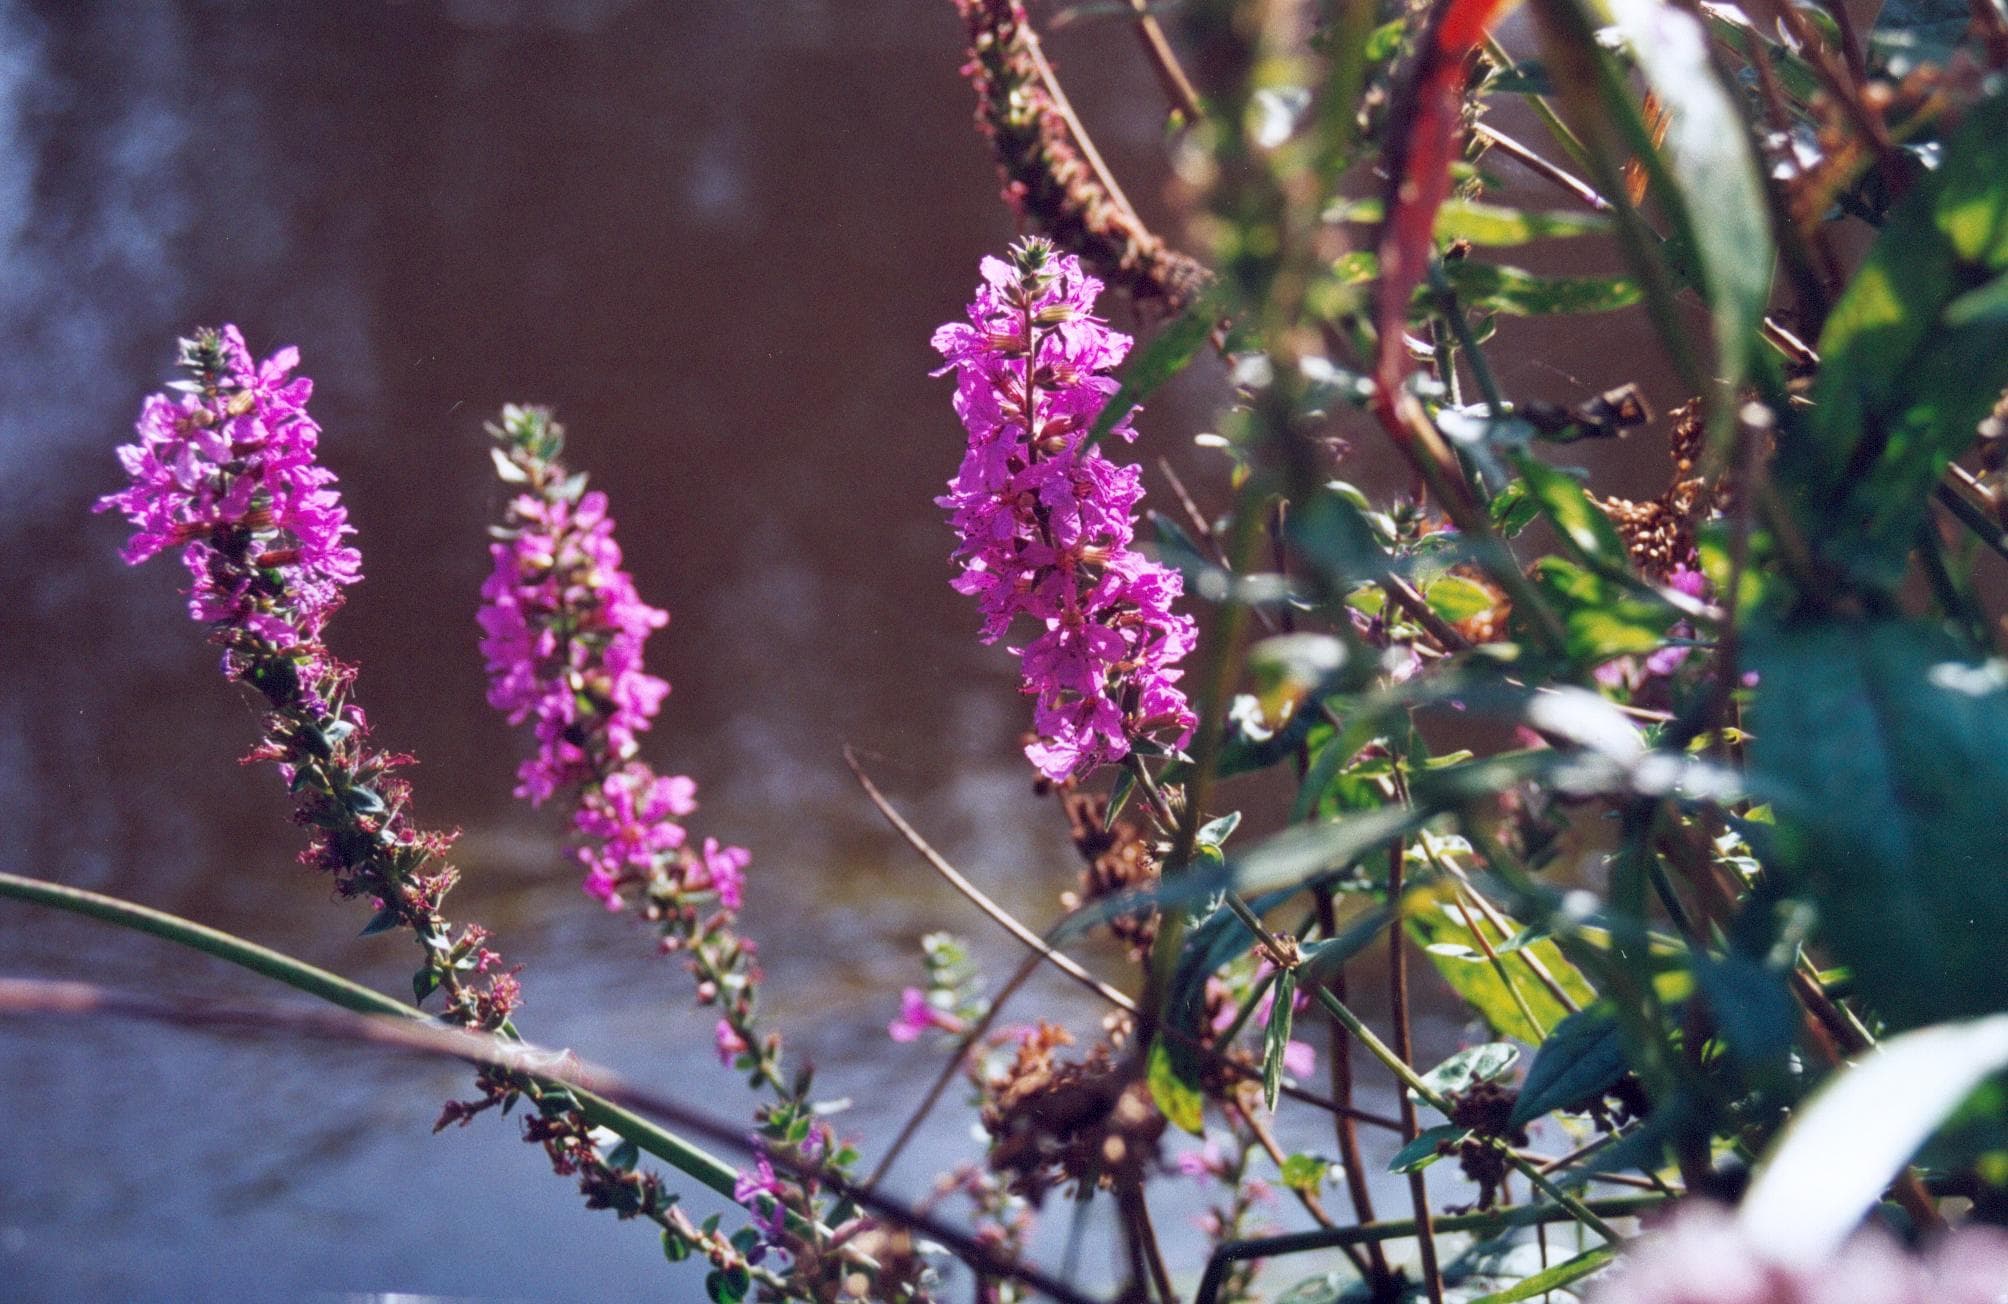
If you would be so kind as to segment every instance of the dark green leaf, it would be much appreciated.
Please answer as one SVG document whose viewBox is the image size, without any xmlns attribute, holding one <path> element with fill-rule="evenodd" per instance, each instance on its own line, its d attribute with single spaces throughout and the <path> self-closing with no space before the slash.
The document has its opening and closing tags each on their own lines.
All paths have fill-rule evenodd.
<svg viewBox="0 0 2008 1304">
<path fill-rule="evenodd" d="M 1871 42 L 1879 52 L 1901 66 L 1900 73 L 1919 60 L 1943 64 L 1964 35 L 1972 19 L 1972 12 L 1965 0 L 1885 0 L 1871 35 Z"/>
<path fill-rule="evenodd" d="M 440 977 L 437 971 L 431 968 L 425 968 L 414 973 L 412 985 L 415 1003 L 420 1004 L 437 989 L 440 983 Z"/>
<path fill-rule="evenodd" d="M 1999 325 L 1968 296 L 2008 270 L 2008 169 L 1999 165 L 1999 142 L 2008 136 L 2008 95 L 1977 105 L 1945 146 L 1943 167 L 1916 184 L 1890 218 L 1854 280 L 1828 318 L 1818 346 L 1823 359 L 1809 411 L 1784 413 L 1788 426 L 1780 440 L 1780 476 L 1798 496 L 1804 525 L 1828 560 L 1860 581 L 1891 589 L 1898 584 L 1934 488 L 1949 462 L 1972 444 L 1977 427 L 2008 382 L 2008 354 Z"/>
<path fill-rule="evenodd" d="M 1513 1127 L 1521 1126 L 1553 1110 L 1578 1107 L 1600 1096 L 1622 1077 L 1626 1069 L 1619 1026 L 1607 1006 L 1591 1006 L 1555 1025 L 1539 1048 L 1523 1082 L 1510 1120 Z"/>
<path fill-rule="evenodd" d="M 2008 967 L 2001 963 L 2001 939 L 2008 934 L 2008 843 L 2001 838 L 2001 816 L 2008 803 L 2008 669 L 2001 661 L 1974 662 L 1936 628 L 1921 623 L 1882 620 L 1751 631 L 1749 663 L 1761 675 L 1751 714 L 1750 778 L 1754 794 L 1770 801 L 1776 820 L 1758 851 L 1794 890 L 1811 894 L 1822 915 L 1821 932 L 1836 958 L 1851 967 L 1859 992 L 1896 1026 L 1906 1027 L 2008 1007 Z"/>
<path fill-rule="evenodd" d="M 1341 493 L 1327 488 L 1290 512 L 1286 527 L 1291 543 L 1309 561 L 1317 567 L 1334 589 L 1342 590 L 1361 581 L 1377 580 L 1387 573 L 1389 558 L 1357 505 Z"/>
<path fill-rule="evenodd" d="M 1415 1172 L 1432 1164 L 1458 1143 L 1470 1135 L 1471 1128 L 1456 1124 L 1443 1124 L 1422 1130 L 1416 1138 L 1403 1145 L 1389 1161 L 1388 1171 L 1400 1174 Z"/>
<path fill-rule="evenodd" d="M 1800 1011 L 1781 974 L 1747 956 L 1734 954 L 1697 957 L 1694 973 L 1724 1045 L 1739 1062 L 1750 1067 L 1781 1064 L 1792 1049 Z"/>
<path fill-rule="evenodd" d="M 1221 313 L 1213 295 L 1207 293 L 1164 327 L 1152 340 L 1130 358 L 1123 370 L 1118 390 L 1107 402 L 1082 445 L 1084 449 L 1101 442 L 1135 407 L 1183 370 L 1205 345 Z"/>
<path fill-rule="evenodd" d="M 360 936 L 373 936 L 395 928 L 401 920 L 402 915 L 398 906 L 390 904 L 377 911 L 361 930 Z"/>
<path fill-rule="evenodd" d="M 632 1171 L 640 1161 L 639 1147 L 635 1141 L 624 1139 L 607 1154 L 605 1161 L 609 1168 L 625 1172 Z"/>
</svg>

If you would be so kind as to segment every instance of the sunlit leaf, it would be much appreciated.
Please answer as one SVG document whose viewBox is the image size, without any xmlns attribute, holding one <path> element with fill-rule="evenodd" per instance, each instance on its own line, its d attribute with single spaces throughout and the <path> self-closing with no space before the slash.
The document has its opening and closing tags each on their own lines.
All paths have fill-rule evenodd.
<svg viewBox="0 0 2008 1304">
<path fill-rule="evenodd" d="M 1866 1212 L 1925 1140 L 1984 1079 L 2008 1066 L 2008 1014 L 1926 1028 L 1889 1039 L 1855 1065 L 1834 1075 L 1796 1115 L 1762 1164 L 1739 1209 L 1738 1220 L 1754 1244 L 1780 1263 L 1809 1266 L 1828 1259 L 1854 1231 Z"/>
<path fill-rule="evenodd" d="M 1500 963 L 1541 1027 L 1531 1026 L 1497 967 L 1486 958 L 1463 908 L 1447 898 L 1413 911 L 1405 922 L 1410 936 L 1427 949 L 1432 964 L 1465 1002 L 1482 1017 L 1496 1034 L 1533 1044 L 1542 1042 L 1542 1029 L 1553 1029 L 1571 1013 L 1535 975 L 1527 957 L 1539 962 L 1562 989 L 1581 1005 L 1595 1000 L 1595 991 L 1552 941 L 1535 942 L 1520 949 L 1526 954 L 1500 956 Z M 1518 932 L 1518 925 L 1508 917 L 1503 935 L 1478 913 L 1477 924 L 1496 951 L 1498 943 Z M 1457 947 L 1457 952 L 1439 951 L 1444 946 Z"/>
<path fill-rule="evenodd" d="M 1689 13 L 1661 0 L 1611 0 L 1610 9 L 1639 69 L 1668 118 L 1663 151 L 1678 188 L 1686 222 L 1684 235 L 1698 256 L 1700 277 L 1710 309 L 1720 377 L 1731 394 L 1746 373 L 1769 292 L 1775 254 L 1760 171 L 1739 104 L 1717 77 L 1702 25 Z"/>
<path fill-rule="evenodd" d="M 1153 1042 L 1148 1058 L 1146 1080 L 1152 1098 L 1167 1120 L 1194 1136 L 1203 1135 L 1203 1096 L 1197 1085 L 1177 1070 L 1165 1040 L 1161 1037 Z"/>
</svg>

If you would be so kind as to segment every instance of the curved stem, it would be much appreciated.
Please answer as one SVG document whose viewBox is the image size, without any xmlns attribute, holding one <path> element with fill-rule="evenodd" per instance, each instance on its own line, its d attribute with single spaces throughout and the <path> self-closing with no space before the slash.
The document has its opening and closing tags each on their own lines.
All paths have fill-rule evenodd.
<svg viewBox="0 0 2008 1304">
<path fill-rule="evenodd" d="M 0 872 L 0 896 L 66 911 L 160 938 L 249 970 L 356 1013 L 397 1016 L 430 1026 L 435 1022 L 412 1007 L 348 979 L 234 935 L 137 903 L 46 881 Z M 580 1112 L 593 1124 L 605 1127 L 689 1177 L 730 1199 L 738 1174 L 733 1166 L 660 1126 L 591 1093 L 567 1086 L 579 1102 Z"/>
</svg>

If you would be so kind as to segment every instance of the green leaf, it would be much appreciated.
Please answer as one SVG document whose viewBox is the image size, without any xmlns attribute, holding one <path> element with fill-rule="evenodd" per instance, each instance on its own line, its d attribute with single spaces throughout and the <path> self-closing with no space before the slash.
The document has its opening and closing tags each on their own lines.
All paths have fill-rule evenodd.
<svg viewBox="0 0 2008 1304">
<path fill-rule="evenodd" d="M 1458 1052 L 1420 1077 L 1422 1082 L 1440 1095 L 1452 1095 L 1466 1090 L 1478 1082 L 1492 1080 L 1507 1072 L 1519 1058 L 1520 1050 L 1510 1043 L 1494 1042 L 1470 1047 Z"/>
<path fill-rule="evenodd" d="M 1738 1220 L 1752 1244 L 1761 1244 L 1780 1263 L 1793 1266 L 1819 1264 L 1837 1251 L 1898 1172 L 1937 1127 L 1988 1077 L 2008 1066 L 2008 1014 L 1914 1031 L 1884 1041 L 1873 1053 L 1833 1075 L 1795 1116 L 1762 1164 L 1739 1209 Z"/>
<path fill-rule="evenodd" d="M 671 1229 L 665 1228 L 661 1240 L 666 1259 L 673 1263 L 682 1262 L 691 1256 L 692 1250 L 689 1242 Z"/>
<path fill-rule="evenodd" d="M 1451 199 L 1438 210 L 1433 233 L 1437 241 L 1463 240 L 1475 246 L 1512 247 L 1543 239 L 1609 233 L 1612 225 L 1607 217 L 1592 212 L 1527 210 L 1488 204 L 1471 200 Z M 1343 200 L 1327 211 L 1325 219 L 1374 226 L 1382 221 L 1385 205 L 1376 197 Z M 1348 262 L 1349 270 L 1362 265 Z M 1497 89 L 1497 79 L 1488 85 Z"/>
<path fill-rule="evenodd" d="M 1622 572 L 1628 569 L 1628 557 L 1622 539 L 1607 516 L 1591 501 L 1580 483 L 1573 477 L 1530 456 L 1521 455 L 1513 460 L 1527 487 L 1549 519 L 1583 563 L 1602 570 Z"/>
<path fill-rule="evenodd" d="M 1989 308 L 1992 282 L 2008 271 L 2008 170 L 1999 165 L 1999 142 L 2008 136 L 2008 95 L 1977 105 L 1945 145 L 1943 166 L 1917 183 L 1892 214 L 1858 273 L 1828 318 L 1818 346 L 1823 362 L 1807 412 L 1787 410 L 1780 442 L 1779 477 L 1794 491 L 1805 527 L 1828 560 L 1859 581 L 1889 589 L 1899 584 L 1933 490 L 1948 464 L 1973 443 L 1977 428 L 2008 382 L 2008 351 Z"/>
<path fill-rule="evenodd" d="M 1359 582 L 1379 579 L 1389 571 L 1389 558 L 1358 505 L 1342 493 L 1327 487 L 1291 512 L 1285 526 L 1292 545 L 1320 571 L 1333 588 L 1341 590 Z"/>
<path fill-rule="evenodd" d="M 1248 670 L 1264 722 L 1270 727 L 1279 727 L 1307 698 L 1339 686 L 1339 678 L 1349 661 L 1348 645 L 1330 634 L 1298 632 L 1274 635 L 1257 642 L 1248 652 Z"/>
<path fill-rule="evenodd" d="M 1483 586 L 1471 580 L 1455 575 L 1449 575 L 1431 582 L 1424 591 L 1424 597 L 1433 611 L 1447 621 L 1454 623 L 1467 620 L 1490 610 L 1497 604 L 1493 594 Z"/>
<path fill-rule="evenodd" d="M 1678 613 L 1662 600 L 1554 555 L 1536 561 L 1533 580 L 1562 619 L 1568 655 L 1579 665 L 1593 665 L 1621 655 L 1647 654 L 1659 649 L 1664 636 L 1678 618 Z"/>
<path fill-rule="evenodd" d="M 437 971 L 428 967 L 414 973 L 412 985 L 415 1004 L 421 1004 L 439 987 L 440 977 Z"/>
<path fill-rule="evenodd" d="M 1465 309 L 1516 316 L 1598 313 L 1629 307 L 1641 299 L 1637 283 L 1621 277 L 1539 275 L 1517 268 L 1464 259 L 1451 259 L 1442 264 L 1446 280 Z M 1378 261 L 1373 253 L 1358 251 L 1344 255 L 1333 263 L 1333 272 L 1342 284 L 1357 286 L 1372 282 L 1378 275 Z M 1425 316 L 1438 310 L 1435 295 L 1426 284 L 1415 290 L 1410 307 L 1411 317 Z"/>
<path fill-rule="evenodd" d="M 1132 410 L 1188 365 L 1206 343 L 1221 313 L 1212 293 L 1200 297 L 1129 359 L 1123 370 L 1119 388 L 1102 409 L 1081 448 L 1091 448 L 1107 436 Z"/>
<path fill-rule="evenodd" d="M 402 919 L 402 913 L 396 904 L 388 904 L 373 915 L 360 932 L 360 936 L 366 937 L 380 934 L 396 927 Z"/>
<path fill-rule="evenodd" d="M 1195 1136 L 1203 1135 L 1203 1096 L 1196 1085 L 1180 1075 L 1167 1044 L 1162 1037 L 1152 1042 L 1147 1064 L 1147 1085 L 1154 1101 L 1168 1121 Z"/>
<path fill-rule="evenodd" d="M 1517 1128 L 1556 1109 L 1574 1108 L 1602 1094 L 1622 1077 L 1626 1069 L 1619 1026 L 1608 1005 L 1596 1005 L 1571 1015 L 1555 1026 L 1537 1052 L 1523 1082 L 1509 1122 Z"/>
<path fill-rule="evenodd" d="M 1514 267 L 1463 259 L 1445 262 L 1445 277 L 1465 309 L 1516 316 L 1605 313 L 1639 303 L 1642 295 L 1635 281 L 1622 277 L 1536 275 Z"/>
<path fill-rule="evenodd" d="M 638 1145 L 632 1140 L 623 1139 L 606 1156 L 605 1162 L 611 1168 L 625 1172 L 632 1171 L 640 1161 L 640 1151 Z"/>
<path fill-rule="evenodd" d="M 1964 293 L 1947 305 L 1944 319 L 1951 326 L 1965 326 L 1978 323 L 2000 323 L 2008 320 L 2008 274 L 2004 274 L 1976 289 Z"/>
<path fill-rule="evenodd" d="M 1464 1001 L 1482 1016 L 1496 1034 L 1532 1044 L 1541 1043 L 1542 1030 L 1530 1025 L 1497 968 L 1484 955 L 1460 906 L 1446 902 L 1425 905 L 1406 920 L 1410 936 L 1428 952 L 1431 962 Z M 1555 1027 L 1571 1014 L 1536 977 L 1525 958 L 1505 954 L 1499 960 L 1542 1029 Z M 1552 941 L 1540 941 L 1524 947 L 1580 1005 L 1595 1000 L 1595 991 Z M 1481 923 L 1496 952 L 1498 944 L 1488 923 Z M 1507 919 L 1507 938 L 1520 931 L 1517 923 Z M 1454 952 L 1436 948 L 1457 948 Z"/>
<path fill-rule="evenodd" d="M 1264 1041 L 1263 1082 L 1265 1105 L 1271 1112 L 1275 1111 L 1283 1074 L 1283 1063 L 1292 1028 L 1296 987 L 1296 973 L 1294 969 L 1283 969 L 1277 979 Z"/>
<path fill-rule="evenodd" d="M 1363 856 L 1384 851 L 1395 838 L 1410 835 L 1437 812 L 1432 808 L 1392 806 L 1351 814 L 1336 822 L 1297 826 L 1273 835 L 1229 862 L 1234 882 L 1245 892 L 1299 887 L 1315 878 L 1347 869 Z"/>
<path fill-rule="evenodd" d="M 1598 214 L 1570 211 L 1535 211 L 1491 205 L 1469 200 L 1452 199 L 1439 210 L 1436 223 L 1437 238 L 1462 239 L 1481 246 L 1518 246 L 1538 239 L 1609 233 L 1611 226 L 1609 219 Z"/>
<path fill-rule="evenodd" d="M 1543 1296 L 1591 1275 L 1612 1261 L 1618 1253 L 1613 1246 L 1603 1245 L 1591 1249 L 1564 1262 L 1525 1278 L 1515 1285 L 1504 1290 L 1490 1293 L 1473 1300 L 1470 1304 L 1515 1304 Z"/>
<path fill-rule="evenodd" d="M 1198 844 L 1219 849 L 1239 825 L 1242 818 L 1240 811 L 1234 811 L 1207 822 L 1198 829 L 1195 836 Z"/>
<path fill-rule="evenodd" d="M 1680 195 L 1661 198 L 1675 205 L 1682 241 L 1698 256 L 1700 279 L 1709 306 L 1723 394 L 1733 396 L 1747 372 L 1768 297 L 1775 255 L 1762 180 L 1740 104 L 1717 78 L 1703 26 L 1690 14 L 1659 0 L 1611 0 L 1611 13 L 1645 79 L 1668 117 L 1663 151 Z"/>
<path fill-rule="evenodd" d="M 713 1270 L 706 1276 L 705 1283 L 708 1298 L 715 1304 L 741 1304 L 750 1288 L 750 1278 L 745 1268 L 736 1266 L 729 1270 Z"/>
<path fill-rule="evenodd" d="M 1750 825 L 1760 857 L 1795 891 L 1810 894 L 1821 912 L 1820 932 L 1838 960 L 1851 967 L 1859 993 L 1897 1028 L 2008 1009 L 2008 967 L 2001 964 L 2001 939 L 2008 934 L 2008 844 L 2000 835 L 2008 800 L 2008 664 L 1974 661 L 1937 628 L 1918 622 L 1875 620 L 1751 630 L 1749 664 L 1761 676 L 1750 714 L 1752 792 L 1773 806 L 1774 826 Z"/>
<path fill-rule="evenodd" d="M 1331 1162 L 1318 1155 L 1300 1153 L 1289 1155 L 1281 1165 L 1281 1181 L 1286 1188 L 1315 1195 L 1321 1188 L 1332 1167 Z"/>
<path fill-rule="evenodd" d="M 1403 1145 L 1389 1161 L 1388 1172 L 1405 1174 L 1421 1170 L 1443 1157 L 1447 1149 L 1454 1146 L 1472 1133 L 1470 1128 L 1456 1124 L 1443 1124 L 1424 1129 L 1414 1139 Z"/>
</svg>

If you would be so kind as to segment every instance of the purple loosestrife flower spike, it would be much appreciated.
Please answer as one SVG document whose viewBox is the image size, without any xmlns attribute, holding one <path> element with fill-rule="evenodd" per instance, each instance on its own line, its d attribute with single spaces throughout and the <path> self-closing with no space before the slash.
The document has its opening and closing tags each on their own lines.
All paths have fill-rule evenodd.
<svg viewBox="0 0 2008 1304">
<path fill-rule="evenodd" d="M 706 839 L 701 850 L 693 848 L 681 820 L 696 810 L 696 784 L 686 776 L 661 776 L 637 756 L 639 735 L 650 728 L 670 685 L 643 669 L 644 642 L 668 621 L 667 613 L 642 601 L 624 564 L 604 493 L 586 490 L 584 477 L 567 475 L 558 459 L 563 447 L 563 429 L 542 409 L 510 406 L 495 434 L 497 468 L 505 480 L 521 486 L 492 550 L 493 569 L 482 590 L 481 646 L 490 676 L 489 700 L 515 724 L 533 720 L 537 750 L 519 769 L 518 794 L 538 804 L 564 788 L 579 792 L 574 819 L 587 892 L 613 910 L 623 906 L 625 892 L 638 889 L 661 907 L 689 892 L 710 891 L 728 913 L 740 906 L 747 852 Z"/>
<path fill-rule="evenodd" d="M 1022 616 L 1039 631 L 1019 652 L 1025 693 L 1034 698 L 1034 739 L 1025 751 L 1037 770 L 1055 782 L 1080 777 L 1127 755 L 1138 738 L 1161 733 L 1184 746 L 1196 721 L 1180 688 L 1178 664 L 1195 646 L 1195 624 L 1171 608 L 1182 592 L 1181 576 L 1133 551 L 1135 510 L 1143 490 L 1138 466 L 1116 464 L 1083 441 L 1118 385 L 1110 374 L 1132 343 L 1091 312 L 1102 285 L 1077 260 L 1035 237 L 1014 245 L 1009 262 L 988 257 L 966 320 L 940 327 L 932 342 L 957 377 L 955 409 L 969 435 L 968 449 L 946 496 L 939 499 L 961 540 L 952 556 L 962 569 L 953 587 L 979 600 L 985 642 L 995 642 Z M 1136 437 L 1127 414 L 1113 429 L 1124 440 Z"/>
<path fill-rule="evenodd" d="M 123 553 L 132 565 L 177 547 L 193 579 L 189 609 L 225 650 L 224 672 L 264 696 L 263 735 L 246 760 L 275 762 L 293 799 L 295 820 L 314 831 L 303 860 L 332 874 L 341 897 L 370 899 L 378 912 L 368 931 L 407 927 L 425 943 L 425 966 L 413 980 L 418 1000 L 443 989 L 453 1021 L 487 1030 L 502 1027 L 519 998 L 517 978 L 486 945 L 490 934 L 473 924 L 456 931 L 439 910 L 458 873 L 443 858 L 455 835 L 419 829 L 412 818 L 409 787 L 397 774 L 410 758 L 373 749 L 364 712 L 349 697 L 355 670 L 332 657 L 320 638 L 346 587 L 360 579 L 360 559 L 332 473 L 315 460 L 319 428 L 306 410 L 312 382 L 292 375 L 299 356 L 291 347 L 255 364 L 237 327 L 226 326 L 182 340 L 179 361 L 190 377 L 145 401 L 137 426 L 138 442 L 118 449 L 130 485 L 98 501 L 97 510 L 119 509 L 137 529 Z"/>
<path fill-rule="evenodd" d="M 117 450 L 131 485 L 98 501 L 95 511 L 117 508 L 137 529 L 121 555 L 133 565 L 178 546 L 193 579 L 189 612 L 196 621 L 246 628 L 278 647 L 315 642 L 346 587 L 360 580 L 360 554 L 345 540 L 352 532 L 332 474 L 315 460 L 319 426 L 305 411 L 313 382 L 290 374 L 298 364 L 298 350 L 290 347 L 255 365 L 237 327 L 229 325 L 182 340 L 180 361 L 196 378 L 176 384 L 180 395 L 156 394 L 145 401 L 137 426 L 138 441 Z"/>
</svg>

